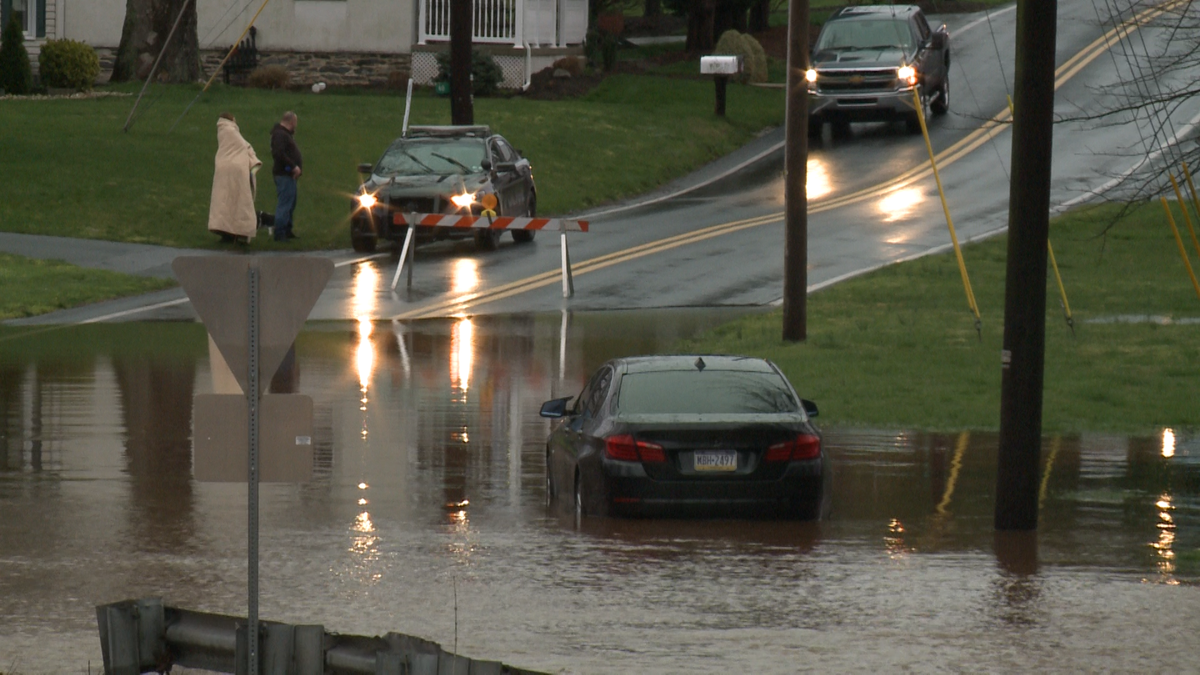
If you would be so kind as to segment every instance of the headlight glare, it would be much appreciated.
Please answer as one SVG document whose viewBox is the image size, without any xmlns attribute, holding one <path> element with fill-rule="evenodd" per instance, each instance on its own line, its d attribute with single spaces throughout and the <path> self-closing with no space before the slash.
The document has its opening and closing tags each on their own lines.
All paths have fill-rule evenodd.
<svg viewBox="0 0 1200 675">
<path fill-rule="evenodd" d="M 808 83 L 815 83 L 817 79 L 817 72 L 813 69 L 809 68 L 805 74 L 805 78 Z"/>
<path fill-rule="evenodd" d="M 459 208 L 468 208 L 475 203 L 475 193 L 465 193 L 463 194 L 458 194 L 451 197 L 451 200 L 454 205 Z"/>
<path fill-rule="evenodd" d="M 361 208 L 365 208 L 368 209 L 374 206 L 378 201 L 374 194 L 370 193 L 365 193 L 357 196 L 357 200 Z"/>
<path fill-rule="evenodd" d="M 898 78 L 903 82 L 909 85 L 916 85 L 916 70 L 911 66 L 901 66 L 897 72 Z"/>
</svg>

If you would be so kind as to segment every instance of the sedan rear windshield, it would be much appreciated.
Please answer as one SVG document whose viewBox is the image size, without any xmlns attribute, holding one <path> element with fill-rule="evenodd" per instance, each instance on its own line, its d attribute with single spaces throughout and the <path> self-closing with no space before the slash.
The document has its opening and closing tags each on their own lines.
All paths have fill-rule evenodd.
<svg viewBox="0 0 1200 675">
<path fill-rule="evenodd" d="M 481 172 L 485 151 L 483 140 L 474 138 L 451 139 L 434 138 L 399 140 L 389 147 L 373 173 L 382 176 L 396 176 L 430 174 L 460 174 Z"/>
<path fill-rule="evenodd" d="M 705 370 L 701 371 L 667 371 L 628 373 L 622 377 L 616 406 L 622 414 L 674 415 L 679 414 L 761 414 L 798 412 L 799 406 L 781 375 L 772 372 L 722 371 Z"/>
</svg>

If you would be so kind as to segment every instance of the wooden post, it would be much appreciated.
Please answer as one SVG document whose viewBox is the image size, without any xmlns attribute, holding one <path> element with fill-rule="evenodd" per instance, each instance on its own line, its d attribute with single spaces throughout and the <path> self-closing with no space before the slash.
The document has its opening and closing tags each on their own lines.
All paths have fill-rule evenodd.
<svg viewBox="0 0 1200 675">
<path fill-rule="evenodd" d="M 1044 364 L 1048 234 L 1050 197 L 1057 0 L 1017 0 L 1014 122 L 1012 134 L 1012 165 L 1006 273 L 1005 314 L 1002 356 L 1001 402 L 995 520 L 996 530 L 1034 530 L 1037 526 Z"/>
<path fill-rule="evenodd" d="M 808 67 L 809 0 L 789 0 L 787 92 L 786 104 L 785 179 L 785 262 L 783 300 L 783 339 L 789 341 L 802 341 L 806 339 L 807 242 L 807 197 L 806 192 L 808 137 L 808 102 L 807 83 L 804 75 Z"/>
<path fill-rule="evenodd" d="M 717 75 L 714 77 L 715 87 L 715 115 L 725 117 L 726 105 L 726 95 L 728 79 L 728 75 Z"/>
<path fill-rule="evenodd" d="M 453 125 L 469 125 L 474 124 L 471 75 L 472 65 L 472 22 L 473 0 L 450 0 L 450 81 L 451 119 Z"/>
</svg>

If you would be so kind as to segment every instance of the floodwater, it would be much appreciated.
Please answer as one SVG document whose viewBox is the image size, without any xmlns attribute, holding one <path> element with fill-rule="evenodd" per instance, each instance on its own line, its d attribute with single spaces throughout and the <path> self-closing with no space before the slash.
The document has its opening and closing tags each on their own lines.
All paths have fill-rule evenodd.
<svg viewBox="0 0 1200 675">
<path fill-rule="evenodd" d="M 315 323 L 298 337 L 294 364 L 272 386 L 311 395 L 315 409 L 315 478 L 308 485 L 263 484 L 261 498 L 261 618 L 362 635 L 402 632 L 427 638 L 465 655 L 555 673 L 788 673 L 805 671 L 1012 672 L 1198 672 L 1200 613 L 1200 436 L 1173 428 L 1139 439 L 1096 435 L 1049 437 L 1044 443 L 1040 527 L 1034 534 L 997 536 L 992 527 L 997 439 L 994 433 L 951 434 L 824 428 L 834 471 L 832 513 L 821 523 L 575 519 L 544 504 L 543 451 L 548 424 L 536 414 L 543 400 L 577 393 L 587 375 L 606 358 L 664 348 L 696 331 L 751 309 L 497 316 L 400 323 Z M 101 663 L 95 605 L 157 595 L 172 607 L 246 615 L 246 488 L 240 483 L 199 483 L 191 477 L 192 398 L 217 386 L 206 336 L 200 324 L 175 322 L 95 325 L 47 330 L 19 338 L 0 331 L 0 673 L 98 673 Z"/>
</svg>

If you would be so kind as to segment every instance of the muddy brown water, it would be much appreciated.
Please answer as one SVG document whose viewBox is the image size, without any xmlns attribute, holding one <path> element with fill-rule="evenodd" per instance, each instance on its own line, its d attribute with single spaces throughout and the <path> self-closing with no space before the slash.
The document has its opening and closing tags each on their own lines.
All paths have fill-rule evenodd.
<svg viewBox="0 0 1200 675">
<path fill-rule="evenodd" d="M 933 434 L 907 430 L 823 429 L 834 470 L 832 512 L 822 523 L 584 519 L 544 505 L 543 454 L 547 423 L 536 414 L 543 400 L 577 393 L 588 373 L 608 357 L 659 349 L 746 309 L 490 317 L 401 323 L 312 323 L 297 341 L 295 367 L 275 378 L 275 390 L 308 393 L 315 401 L 315 480 L 305 485 L 262 485 L 260 617 L 364 636 L 396 631 L 431 639 L 463 654 L 556 673 L 786 673 L 810 671 L 1007 672 L 1198 672 L 1200 652 L 1193 634 L 1200 623 L 1200 441 L 1195 433 L 1171 428 L 1142 438 L 1084 435 L 1045 438 L 1037 533 L 997 536 L 992 527 L 997 439 L 994 433 Z M 242 484 L 200 483 L 191 477 L 192 400 L 218 386 L 203 327 L 187 323 L 133 323 L 55 329 L 21 338 L 0 332 L 0 673 L 99 672 L 101 661 L 94 606 L 130 598 L 161 596 L 169 606 L 246 615 L 246 488 Z"/>
</svg>

